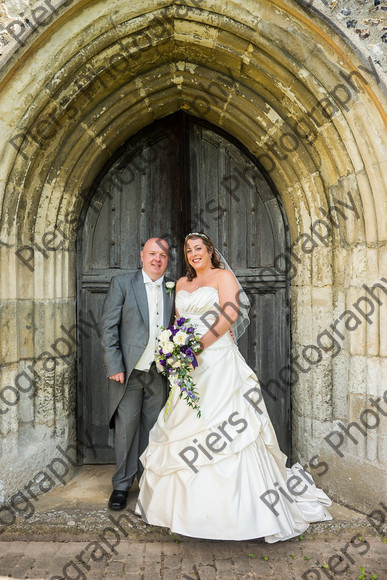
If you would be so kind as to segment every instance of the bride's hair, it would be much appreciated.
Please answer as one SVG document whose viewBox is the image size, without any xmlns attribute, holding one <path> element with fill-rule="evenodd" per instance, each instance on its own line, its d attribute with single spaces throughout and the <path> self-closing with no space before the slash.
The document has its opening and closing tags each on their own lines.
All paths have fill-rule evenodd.
<svg viewBox="0 0 387 580">
<path fill-rule="evenodd" d="M 187 256 L 187 241 L 191 239 L 201 239 L 206 248 L 210 252 L 212 251 L 211 257 L 211 261 L 214 268 L 219 268 L 224 269 L 225 267 L 214 245 L 210 239 L 205 233 L 194 232 L 187 235 L 184 242 L 184 255 L 187 271 L 187 277 L 189 281 L 192 281 L 197 275 L 195 270 L 189 263 Z"/>
</svg>

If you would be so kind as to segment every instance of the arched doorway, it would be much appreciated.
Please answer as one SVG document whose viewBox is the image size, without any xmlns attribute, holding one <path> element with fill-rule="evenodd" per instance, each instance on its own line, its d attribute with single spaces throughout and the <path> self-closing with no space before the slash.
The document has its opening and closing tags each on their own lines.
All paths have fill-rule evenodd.
<svg viewBox="0 0 387 580">
<path fill-rule="evenodd" d="M 180 112 L 156 122 L 133 137 L 118 151 L 103 170 L 93 187 L 84 215 L 78 243 L 78 313 L 92 311 L 95 318 L 100 319 L 104 299 L 111 277 L 128 270 L 140 267 L 140 249 L 148 237 L 157 236 L 168 238 L 172 249 L 168 274 L 178 279 L 183 273 L 182 248 L 184 237 L 190 231 L 206 231 L 225 256 L 250 298 L 252 306 L 250 313 L 251 324 L 240 342 L 241 351 L 260 379 L 266 403 L 282 449 L 289 456 L 291 451 L 290 412 L 290 385 L 278 373 L 290 363 L 290 335 L 288 281 L 284 272 L 276 270 L 277 258 L 286 248 L 288 241 L 286 217 L 276 192 L 269 179 L 264 176 L 254 159 L 238 141 L 211 125 Z M 113 451 L 108 442 L 107 391 L 100 344 L 97 337 L 81 333 L 78 365 L 78 418 L 79 440 L 84 442 L 80 454 L 85 463 L 114 463 Z"/>
</svg>

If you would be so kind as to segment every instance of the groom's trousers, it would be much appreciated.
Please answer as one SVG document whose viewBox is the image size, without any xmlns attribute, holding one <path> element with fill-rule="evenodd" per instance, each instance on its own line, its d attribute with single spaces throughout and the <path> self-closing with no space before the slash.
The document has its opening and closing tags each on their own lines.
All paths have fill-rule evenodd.
<svg viewBox="0 0 387 580">
<path fill-rule="evenodd" d="M 161 374 L 157 372 L 155 363 L 153 363 L 148 373 L 134 369 L 129 378 L 125 392 L 114 415 L 114 445 L 116 460 L 116 471 L 112 479 L 113 489 L 125 491 L 129 490 L 136 474 L 139 481 L 143 471 L 143 467 L 139 459 L 148 444 L 149 432 L 155 423 L 159 414 L 167 399 L 167 381 Z"/>
</svg>

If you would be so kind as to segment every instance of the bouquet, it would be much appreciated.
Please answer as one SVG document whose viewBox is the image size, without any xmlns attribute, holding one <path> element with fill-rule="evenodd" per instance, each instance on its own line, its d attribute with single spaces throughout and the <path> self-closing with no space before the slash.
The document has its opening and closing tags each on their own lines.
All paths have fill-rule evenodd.
<svg viewBox="0 0 387 580">
<path fill-rule="evenodd" d="M 195 333 L 196 329 L 195 325 L 191 324 L 188 318 L 181 317 L 175 321 L 175 324 L 167 327 L 162 327 L 162 331 L 158 339 L 159 345 L 159 349 L 156 356 L 156 363 L 160 371 L 168 378 L 171 389 L 166 405 L 165 416 L 170 412 L 172 398 L 176 388 L 180 389 L 179 399 L 183 397 L 189 407 L 197 411 L 197 415 L 200 419 L 201 413 L 199 404 L 199 397 L 190 373 L 192 369 L 197 367 L 198 365 L 195 355 L 199 354 L 202 350 L 200 343 L 201 337 Z"/>
</svg>

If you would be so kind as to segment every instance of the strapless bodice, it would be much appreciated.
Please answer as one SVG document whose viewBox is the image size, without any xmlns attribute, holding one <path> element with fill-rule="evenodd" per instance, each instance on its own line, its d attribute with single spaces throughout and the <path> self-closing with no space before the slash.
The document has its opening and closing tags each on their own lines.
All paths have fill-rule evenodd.
<svg viewBox="0 0 387 580">
<path fill-rule="evenodd" d="M 180 290 L 176 296 L 176 305 L 178 312 L 182 315 L 194 315 L 200 316 L 212 310 L 216 304 L 219 304 L 219 297 L 217 288 L 207 286 L 203 286 L 192 292 L 189 292 L 185 290 Z M 221 306 L 216 310 L 219 312 Z"/>
<path fill-rule="evenodd" d="M 188 319 L 197 326 L 197 332 L 201 335 L 205 334 L 219 316 L 221 312 L 218 290 L 215 287 L 203 286 L 192 292 L 181 290 L 176 294 L 176 307 L 180 317 L 190 318 Z M 217 347 L 235 344 L 228 332 L 215 342 Z"/>
</svg>

